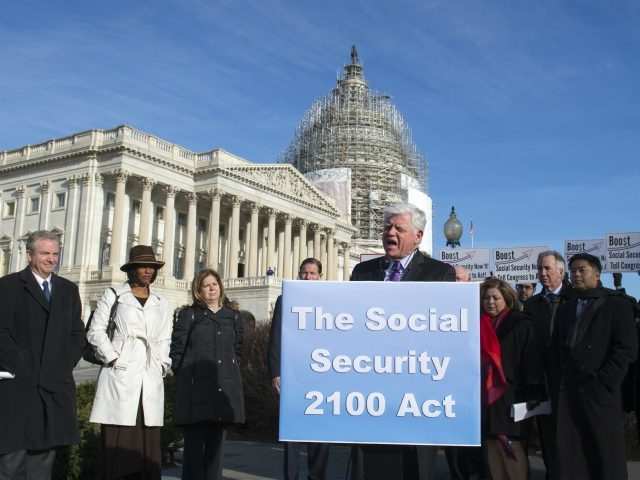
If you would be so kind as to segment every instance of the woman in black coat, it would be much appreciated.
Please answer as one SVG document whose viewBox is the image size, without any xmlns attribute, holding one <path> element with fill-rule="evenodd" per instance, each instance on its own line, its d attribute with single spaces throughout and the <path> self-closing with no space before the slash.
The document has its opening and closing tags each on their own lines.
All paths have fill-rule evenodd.
<svg viewBox="0 0 640 480">
<path fill-rule="evenodd" d="M 242 351 L 243 327 L 241 318 L 238 313 L 223 304 L 224 289 L 220 275 L 215 270 L 207 269 L 197 273 L 192 285 L 193 306 L 181 310 L 173 331 L 171 349 L 172 369 L 176 377 L 174 412 L 174 423 L 184 427 L 184 445 L 182 479 L 222 479 L 223 444 L 228 424 L 244 423 L 244 403 L 239 361 Z"/>
<path fill-rule="evenodd" d="M 483 407 L 483 443 L 485 447 L 488 465 L 493 480 L 509 479 L 526 480 L 528 467 L 525 449 L 525 442 L 530 433 L 531 424 L 528 420 L 514 422 L 510 416 L 512 404 L 527 401 L 529 383 L 524 374 L 524 354 L 531 335 L 532 327 L 529 317 L 519 312 L 516 307 L 516 294 L 508 283 L 495 278 L 490 278 L 481 284 L 480 290 L 481 300 L 481 321 L 490 322 L 488 333 L 495 336 L 493 344 L 499 343 L 499 352 L 493 352 L 496 361 L 492 367 L 499 369 L 501 364 L 502 373 L 494 371 L 493 378 L 500 377 L 503 382 L 493 380 L 499 386 L 489 394 L 488 404 Z M 483 344 L 491 344 L 485 337 Z"/>
</svg>

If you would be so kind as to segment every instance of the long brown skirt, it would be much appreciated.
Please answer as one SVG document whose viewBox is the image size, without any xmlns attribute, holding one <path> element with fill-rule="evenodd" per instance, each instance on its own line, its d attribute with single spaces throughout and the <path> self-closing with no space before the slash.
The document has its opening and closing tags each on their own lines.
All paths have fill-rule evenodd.
<svg viewBox="0 0 640 480">
<path fill-rule="evenodd" d="M 101 450 L 102 468 L 101 476 L 102 480 L 131 479 L 161 480 L 161 464 L 160 427 L 145 427 L 142 406 L 140 401 L 135 426 L 101 425 Z"/>
</svg>

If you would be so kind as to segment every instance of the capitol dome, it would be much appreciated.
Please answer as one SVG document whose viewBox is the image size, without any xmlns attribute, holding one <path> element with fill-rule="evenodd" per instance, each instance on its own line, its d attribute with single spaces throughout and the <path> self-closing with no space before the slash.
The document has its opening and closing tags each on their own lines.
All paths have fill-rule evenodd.
<svg viewBox="0 0 640 480">
<path fill-rule="evenodd" d="M 281 156 L 280 162 L 292 164 L 321 190 L 335 199 L 337 206 L 350 216 L 353 226 L 358 229 L 356 244 L 365 249 L 381 247 L 382 213 L 385 206 L 394 202 L 411 202 L 424 210 L 428 221 L 427 229 L 421 249 L 431 253 L 432 207 L 427 185 L 427 162 L 412 140 L 410 129 L 392 102 L 390 96 L 373 91 L 368 87 L 355 45 L 351 51 L 351 63 L 346 65 L 342 76 L 338 78 L 336 87 L 328 94 L 318 99 L 307 112 L 297 128 L 292 142 Z"/>
</svg>

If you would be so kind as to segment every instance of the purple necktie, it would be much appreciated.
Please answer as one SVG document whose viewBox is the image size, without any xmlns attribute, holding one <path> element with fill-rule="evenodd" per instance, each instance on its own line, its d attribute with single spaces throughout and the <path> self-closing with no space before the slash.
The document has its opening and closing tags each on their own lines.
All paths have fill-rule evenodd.
<svg viewBox="0 0 640 480">
<path fill-rule="evenodd" d="M 389 276 L 388 281 L 393 281 L 391 282 L 400 281 L 401 279 L 402 274 L 401 270 L 402 268 L 400 262 L 401 261 L 396 260 L 392 265 L 391 272 Z"/>
</svg>

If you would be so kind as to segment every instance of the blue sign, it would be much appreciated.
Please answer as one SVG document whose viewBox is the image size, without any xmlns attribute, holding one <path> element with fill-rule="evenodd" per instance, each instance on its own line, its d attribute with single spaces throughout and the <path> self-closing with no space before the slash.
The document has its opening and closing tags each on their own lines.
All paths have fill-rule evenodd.
<svg viewBox="0 0 640 480">
<path fill-rule="evenodd" d="M 426 445 L 480 445 L 480 388 L 479 283 L 427 282 L 340 282 L 284 281 L 283 289 L 280 418 L 280 439 L 284 441 L 312 441 L 330 443 L 368 443 Z"/>
</svg>

